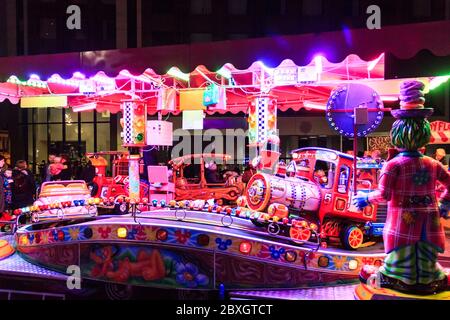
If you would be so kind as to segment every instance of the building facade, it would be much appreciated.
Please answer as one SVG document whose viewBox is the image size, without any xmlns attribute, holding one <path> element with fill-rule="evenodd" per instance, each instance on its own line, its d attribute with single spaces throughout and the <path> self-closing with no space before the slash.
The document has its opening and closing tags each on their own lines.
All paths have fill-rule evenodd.
<svg viewBox="0 0 450 320">
<path fill-rule="evenodd" d="M 0 56 L 13 56 L 117 49 L 244 39 L 345 30 L 355 28 L 365 28 L 368 15 L 366 11 L 370 5 L 378 5 L 381 10 L 381 26 L 450 20 L 450 0 L 344 0 L 340 1 L 326 0 L 107 0 L 0 0 Z M 119 116 L 114 114 L 87 112 L 75 113 L 68 109 L 23 109 L 3 102 L 0 111 L 0 135 L 7 132 L 11 142 L 2 148 L 9 148 L 13 159 L 26 158 L 35 168 L 51 153 L 66 153 L 74 159 L 86 152 L 120 149 L 120 129 Z M 351 149 L 353 143 L 336 135 L 329 129 L 321 115 L 303 112 L 295 113 L 279 113 L 279 125 L 283 151 L 305 146 L 318 146 L 346 150 Z M 437 115 L 449 119 L 449 84 L 431 99 L 433 106 L 437 106 Z M 71 29 L 67 26 L 75 11 L 68 10 L 73 4 L 79 8 L 80 28 Z M 379 134 L 386 134 L 391 122 L 388 118 Z M 173 117 L 176 128 L 181 126 L 180 117 Z M 361 149 L 366 146 L 364 140 Z"/>
</svg>

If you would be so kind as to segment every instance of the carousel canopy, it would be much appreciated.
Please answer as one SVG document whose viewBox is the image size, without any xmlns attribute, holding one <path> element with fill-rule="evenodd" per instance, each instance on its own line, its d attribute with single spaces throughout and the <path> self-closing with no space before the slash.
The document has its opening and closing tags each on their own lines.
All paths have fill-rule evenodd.
<svg viewBox="0 0 450 320">
<path fill-rule="evenodd" d="M 71 107 L 75 112 L 93 110 L 100 112 L 108 111 L 114 113 L 120 112 L 122 101 L 134 100 L 146 103 L 149 115 L 158 112 L 175 114 L 187 110 L 204 110 L 209 114 L 230 112 L 234 114 L 247 111 L 249 97 L 263 93 L 269 93 L 277 98 L 278 109 L 284 111 L 291 109 L 297 111 L 303 108 L 307 110 L 324 110 L 331 92 L 339 83 L 356 82 L 366 84 L 378 92 L 384 101 L 397 101 L 399 84 L 405 79 L 384 79 L 384 53 L 380 53 L 374 60 L 366 61 L 355 55 L 350 55 L 338 63 L 329 62 L 326 57 L 317 54 L 307 65 L 299 66 L 289 59 L 285 59 L 277 67 L 269 67 L 262 61 L 256 61 L 245 69 L 239 69 L 230 63 L 226 63 L 216 70 L 212 71 L 201 65 L 188 72 L 184 72 L 174 65 L 164 74 L 159 74 L 149 67 L 141 74 L 133 74 L 124 69 L 112 77 L 101 71 L 89 77 L 78 71 L 69 78 L 64 78 L 57 73 L 44 80 L 35 74 L 23 80 L 14 75 L 10 76 L 5 83 L 0 83 L 0 100 L 8 99 L 13 103 L 21 102 L 21 107 Z M 447 80 L 448 76 L 419 78 L 427 85 L 426 91 Z"/>
</svg>

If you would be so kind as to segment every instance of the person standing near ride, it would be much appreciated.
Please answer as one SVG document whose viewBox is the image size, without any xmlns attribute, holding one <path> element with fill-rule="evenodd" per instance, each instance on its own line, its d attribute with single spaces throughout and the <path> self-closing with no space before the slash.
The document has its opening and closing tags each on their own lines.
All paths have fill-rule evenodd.
<svg viewBox="0 0 450 320">
<path fill-rule="evenodd" d="M 0 213 L 3 213 L 5 210 L 5 194 L 4 183 L 6 178 L 5 176 L 5 172 L 7 169 L 6 161 L 4 157 L 1 154 L 0 157 Z"/>
<path fill-rule="evenodd" d="M 48 161 L 43 168 L 42 172 L 41 181 L 44 182 L 50 181 L 52 180 L 52 176 L 50 172 L 50 167 L 55 161 L 56 155 L 52 153 L 51 152 L 48 156 Z"/>
<path fill-rule="evenodd" d="M 12 172 L 12 176 L 13 182 L 11 186 L 12 196 L 12 205 L 13 209 L 21 208 L 27 206 L 32 205 L 34 201 L 34 197 L 36 189 L 35 181 L 33 175 L 29 169 L 26 160 L 20 160 L 16 162 L 16 166 Z"/>
<path fill-rule="evenodd" d="M 72 178 L 72 172 L 71 170 L 69 161 L 67 156 L 63 155 L 59 156 L 61 157 L 55 157 L 54 162 L 54 163 L 50 165 L 50 173 L 52 177 L 51 179 L 52 181 L 67 180 L 71 180 Z"/>
<path fill-rule="evenodd" d="M 378 190 L 368 193 L 359 192 L 353 200 L 354 204 L 361 209 L 372 203 L 387 201 L 388 205 L 387 217 L 383 232 L 384 244 L 386 256 L 383 264 L 377 271 L 371 266 L 364 266 L 360 275 L 361 279 L 367 281 L 373 273 L 379 278 L 381 287 L 388 288 L 400 291 L 421 294 L 431 294 L 448 288 L 448 276 L 437 261 L 439 253 L 444 252 L 445 242 L 445 234 L 440 220 L 441 216 L 447 219 L 450 208 L 450 173 L 446 171 L 441 163 L 429 157 L 423 155 L 419 150 L 429 143 L 431 135 L 430 124 L 426 118 L 432 114 L 433 109 L 422 107 L 425 101 L 423 94 L 424 84 L 418 81 L 408 81 L 401 84 L 401 108 L 391 112 L 396 119 L 391 130 L 391 142 L 396 148 L 398 154 L 386 162 L 381 173 Z M 446 188 L 440 199 L 436 199 L 435 188 L 437 181 L 441 182 Z"/>
<path fill-rule="evenodd" d="M 446 153 L 445 149 L 441 148 L 437 148 L 439 149 L 436 149 L 434 158 L 447 168 L 448 168 L 448 163 L 446 159 Z"/>
</svg>

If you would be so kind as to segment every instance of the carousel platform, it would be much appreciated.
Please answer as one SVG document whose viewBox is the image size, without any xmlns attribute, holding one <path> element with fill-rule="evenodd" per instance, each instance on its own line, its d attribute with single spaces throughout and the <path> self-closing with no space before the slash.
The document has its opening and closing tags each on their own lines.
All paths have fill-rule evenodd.
<svg viewBox="0 0 450 320">
<path fill-rule="evenodd" d="M 67 275 L 44 268 L 30 263 L 25 260 L 16 252 L 4 259 L 0 260 L 0 275 L 23 276 L 28 277 L 49 279 L 65 281 L 67 280 Z M 4 235 L 0 237 L 0 241 L 6 241 L 13 246 L 15 245 L 14 236 L 10 235 Z"/>
<path fill-rule="evenodd" d="M 340 286 L 320 287 L 315 288 L 293 289 L 271 290 L 243 290 L 230 292 L 229 296 L 231 300 L 248 300 L 259 299 L 282 300 L 354 300 L 354 292 L 357 285 L 338 285 Z"/>
</svg>

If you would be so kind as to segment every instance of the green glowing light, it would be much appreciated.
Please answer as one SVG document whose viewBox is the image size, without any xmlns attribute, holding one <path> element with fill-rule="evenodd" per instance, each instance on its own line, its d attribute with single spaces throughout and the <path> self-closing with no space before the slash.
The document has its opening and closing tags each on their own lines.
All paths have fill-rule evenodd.
<svg viewBox="0 0 450 320">
<path fill-rule="evenodd" d="M 429 85 L 429 89 L 430 91 L 438 87 L 442 84 L 446 82 L 450 77 L 449 75 L 445 76 L 441 76 L 435 77 L 430 81 Z"/>
</svg>

